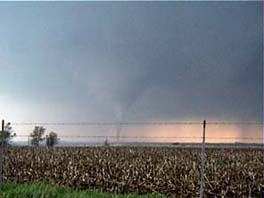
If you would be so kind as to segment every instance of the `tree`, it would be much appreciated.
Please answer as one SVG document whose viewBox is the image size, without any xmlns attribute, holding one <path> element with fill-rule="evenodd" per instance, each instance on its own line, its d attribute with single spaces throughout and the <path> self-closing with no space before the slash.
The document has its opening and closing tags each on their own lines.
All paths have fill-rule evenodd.
<svg viewBox="0 0 264 198">
<path fill-rule="evenodd" d="M 50 132 L 49 135 L 46 136 L 46 146 L 49 147 L 53 147 L 57 144 L 58 144 L 59 139 L 57 133 L 54 132 Z"/>
<path fill-rule="evenodd" d="M 10 144 L 10 140 L 17 135 L 15 133 L 14 134 L 11 126 L 11 123 L 7 123 L 4 127 L 4 131 L 0 131 L 0 145 L 2 145 L 2 137 L 3 139 L 3 143 L 4 145 L 8 145 Z"/>
<path fill-rule="evenodd" d="M 44 140 L 43 136 L 45 132 L 46 129 L 44 127 L 40 126 L 35 126 L 34 130 L 33 131 L 30 135 L 31 141 L 30 139 L 31 145 L 36 146 L 38 147 L 40 143 L 40 142 Z"/>
</svg>

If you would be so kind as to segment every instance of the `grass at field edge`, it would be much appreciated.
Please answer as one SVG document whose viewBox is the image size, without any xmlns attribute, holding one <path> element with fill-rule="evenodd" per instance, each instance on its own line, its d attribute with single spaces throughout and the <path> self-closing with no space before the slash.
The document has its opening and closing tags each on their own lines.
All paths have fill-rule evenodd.
<svg viewBox="0 0 264 198">
<path fill-rule="evenodd" d="M 0 190 L 0 198 L 164 198 L 167 196 L 156 194 L 148 194 L 144 195 L 130 194 L 115 194 L 105 193 L 86 191 L 81 191 L 64 188 L 51 186 L 52 185 L 42 184 L 3 184 Z"/>
</svg>

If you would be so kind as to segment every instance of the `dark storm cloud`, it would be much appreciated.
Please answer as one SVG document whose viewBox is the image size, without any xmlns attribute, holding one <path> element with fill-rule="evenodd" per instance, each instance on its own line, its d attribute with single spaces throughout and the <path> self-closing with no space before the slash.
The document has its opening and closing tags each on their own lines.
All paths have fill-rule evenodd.
<svg viewBox="0 0 264 198">
<path fill-rule="evenodd" d="M 36 104 L 44 98 L 47 104 L 62 103 L 61 115 L 71 111 L 73 117 L 85 120 L 92 119 L 150 120 L 212 119 L 217 120 L 261 120 L 261 104 L 262 64 L 261 60 L 262 52 L 261 42 L 262 22 L 262 2 L 81 2 L 53 3 L 1 3 L 0 12 L 2 57 L 10 68 L 5 77 L 6 82 L 1 85 L 2 93 L 24 99 Z M 8 92 L 10 86 L 14 92 Z"/>
</svg>

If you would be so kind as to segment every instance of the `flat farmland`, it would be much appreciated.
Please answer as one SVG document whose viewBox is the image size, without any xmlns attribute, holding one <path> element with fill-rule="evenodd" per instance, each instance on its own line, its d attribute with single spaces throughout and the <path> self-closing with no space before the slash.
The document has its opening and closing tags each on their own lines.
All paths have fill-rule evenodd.
<svg viewBox="0 0 264 198">
<path fill-rule="evenodd" d="M 37 183 L 42 182 L 57 186 L 67 187 L 75 189 L 86 190 L 91 190 L 121 194 L 132 193 L 144 194 L 147 193 L 157 193 L 167 195 L 173 197 L 198 197 L 200 184 L 200 149 L 190 148 L 156 147 L 71 147 L 49 148 L 16 147 L 5 150 L 4 165 L 4 182 L 9 183 Z M 261 149 L 211 149 L 206 149 L 205 186 L 205 193 L 207 197 L 261 197 L 263 192 L 263 153 Z"/>
</svg>

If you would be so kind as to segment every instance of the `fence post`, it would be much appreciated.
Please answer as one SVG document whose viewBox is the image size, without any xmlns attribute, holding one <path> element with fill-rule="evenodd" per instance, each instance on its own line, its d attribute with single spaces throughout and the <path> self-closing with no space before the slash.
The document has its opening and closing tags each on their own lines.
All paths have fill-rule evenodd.
<svg viewBox="0 0 264 198">
<path fill-rule="evenodd" d="M 0 187 L 2 187 L 3 181 L 3 165 L 4 149 L 4 120 L 2 120 L 2 125 L 1 129 L 2 127 L 1 134 L 1 148 L 0 163 Z"/>
<path fill-rule="evenodd" d="M 203 123 L 203 138 L 201 152 L 201 176 L 200 191 L 200 198 L 203 198 L 204 196 L 204 185 L 205 187 L 204 180 L 204 174 L 205 166 L 204 168 L 205 164 L 205 132 L 206 124 L 206 120 L 204 120 Z"/>
</svg>

